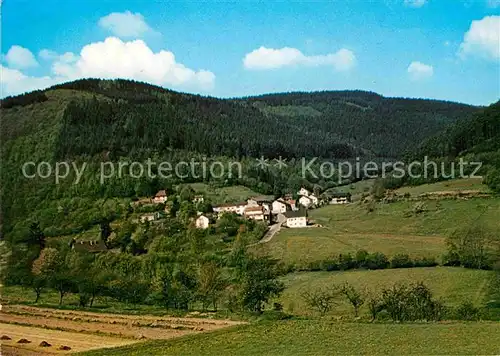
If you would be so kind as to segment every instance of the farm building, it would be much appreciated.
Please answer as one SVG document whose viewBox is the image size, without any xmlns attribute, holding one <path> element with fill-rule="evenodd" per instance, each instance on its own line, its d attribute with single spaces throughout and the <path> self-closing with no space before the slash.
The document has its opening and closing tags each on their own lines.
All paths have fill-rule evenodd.
<svg viewBox="0 0 500 356">
<path fill-rule="evenodd" d="M 289 210 L 292 210 L 290 206 L 284 201 L 280 199 L 273 201 L 272 206 L 272 213 L 275 214 L 284 213 Z"/>
<path fill-rule="evenodd" d="M 208 228 L 210 223 L 210 219 L 206 216 L 205 215 L 201 215 L 195 220 L 195 224 L 196 228 L 202 229 L 206 229 Z"/>
<path fill-rule="evenodd" d="M 313 204 L 312 200 L 307 196 L 301 196 L 298 201 L 300 205 L 306 208 L 308 208 L 312 206 Z"/>
<path fill-rule="evenodd" d="M 300 211 L 288 211 L 284 213 L 285 218 L 286 216 L 285 226 L 289 227 L 290 228 L 299 228 L 306 227 L 307 225 L 307 215 L 306 211 L 302 210 L 298 210 Z"/>
<path fill-rule="evenodd" d="M 244 214 L 245 218 L 260 221 L 264 221 L 265 219 L 265 212 L 263 207 L 258 205 L 256 206 L 247 206 L 244 211 Z"/>
<path fill-rule="evenodd" d="M 153 202 L 157 204 L 165 203 L 167 200 L 167 195 L 165 190 L 161 190 L 156 193 L 156 194 L 153 198 Z"/>
<path fill-rule="evenodd" d="M 213 211 L 217 213 L 225 213 L 223 212 L 235 213 L 239 215 L 243 215 L 247 204 L 246 200 L 245 202 L 233 203 L 229 203 L 217 205 L 213 207 Z"/>
<path fill-rule="evenodd" d="M 142 215 L 141 215 L 140 220 L 143 224 L 144 223 L 148 221 L 153 221 L 157 220 L 161 218 L 161 214 L 158 212 L 154 212 L 156 213 L 150 213 Z"/>
<path fill-rule="evenodd" d="M 302 187 L 297 194 L 297 195 L 302 196 L 308 196 L 312 193 L 310 192 L 306 189 Z"/>
<path fill-rule="evenodd" d="M 350 202 L 351 202 L 351 194 L 349 193 L 344 193 L 340 192 L 338 193 L 334 193 L 330 194 L 330 197 L 329 204 L 346 204 Z"/>
<path fill-rule="evenodd" d="M 108 249 L 106 245 L 103 240 L 85 241 L 77 241 L 73 239 L 70 244 L 70 245 L 72 249 L 73 250 L 77 252 L 89 252 L 94 253 L 107 251 Z"/>
</svg>

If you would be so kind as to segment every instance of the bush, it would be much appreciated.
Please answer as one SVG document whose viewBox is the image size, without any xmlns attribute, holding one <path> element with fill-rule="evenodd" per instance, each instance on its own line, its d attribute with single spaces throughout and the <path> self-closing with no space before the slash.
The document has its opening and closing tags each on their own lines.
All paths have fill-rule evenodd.
<svg viewBox="0 0 500 356">
<path fill-rule="evenodd" d="M 352 255 L 350 253 L 343 255 L 344 254 L 339 254 L 338 259 L 338 268 L 343 271 L 346 270 L 352 269 L 357 267 L 354 260 L 353 259 Z"/>
<path fill-rule="evenodd" d="M 381 253 L 375 252 L 377 253 L 370 254 L 367 256 L 366 261 L 366 268 L 373 270 L 378 269 L 384 269 L 388 267 L 389 266 L 389 262 L 386 256 L 382 253 Z"/>
<path fill-rule="evenodd" d="M 433 299 L 431 291 L 422 282 L 410 285 L 404 284 L 397 284 L 390 288 L 382 291 L 381 300 L 381 309 L 386 311 L 393 321 L 405 321 L 428 320 L 441 320 L 445 314 L 446 310 L 442 303 Z"/>
<path fill-rule="evenodd" d="M 410 268 L 414 266 L 414 264 L 408 254 L 397 254 L 392 258 L 391 263 L 391 268 Z"/>
<path fill-rule="evenodd" d="M 339 296 L 339 291 L 335 289 L 317 289 L 315 290 L 307 290 L 302 293 L 302 297 L 308 307 L 318 312 L 323 316 L 324 315 L 333 309 L 333 307 L 337 305 L 337 299 Z"/>
<path fill-rule="evenodd" d="M 333 260 L 326 260 L 321 262 L 321 270 L 330 272 L 331 271 L 335 271 L 340 270 L 340 268 L 339 263 L 335 260 L 331 259 Z"/>
<path fill-rule="evenodd" d="M 261 320 L 270 321 L 275 321 L 291 319 L 293 317 L 292 316 L 282 311 L 270 310 L 266 310 L 261 314 L 259 319 Z"/>
<path fill-rule="evenodd" d="M 480 309 L 474 306 L 471 302 L 467 301 L 464 301 L 460 306 L 459 305 L 455 311 L 455 317 L 460 320 L 465 320 L 470 321 L 479 320 L 481 316 L 481 314 Z"/>
<path fill-rule="evenodd" d="M 355 261 L 356 263 L 358 268 L 365 268 L 366 266 L 366 261 L 369 254 L 366 250 L 359 250 L 356 252 Z"/>
<path fill-rule="evenodd" d="M 415 259 L 413 263 L 413 266 L 416 267 L 434 267 L 439 265 L 439 264 L 434 258 L 430 257 L 422 257 L 424 258 Z"/>
<path fill-rule="evenodd" d="M 319 261 L 313 261 L 308 263 L 307 268 L 310 271 L 321 271 L 322 269 L 321 262 Z"/>
</svg>

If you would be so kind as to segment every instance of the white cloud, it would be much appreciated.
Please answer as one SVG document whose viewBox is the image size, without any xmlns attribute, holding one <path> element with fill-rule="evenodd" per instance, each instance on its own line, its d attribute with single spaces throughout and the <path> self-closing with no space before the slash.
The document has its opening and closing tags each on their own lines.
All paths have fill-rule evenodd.
<svg viewBox="0 0 500 356">
<path fill-rule="evenodd" d="M 356 57 L 352 51 L 345 49 L 341 49 L 335 53 L 325 55 L 311 56 L 306 56 L 299 50 L 295 48 L 286 47 L 279 49 L 261 47 L 251 52 L 246 54 L 243 60 L 244 67 L 251 70 L 263 70 L 276 69 L 288 66 L 296 66 L 300 65 L 311 66 L 332 66 L 335 70 L 344 71 L 351 69 L 356 64 Z"/>
<path fill-rule="evenodd" d="M 48 61 L 56 59 L 58 56 L 58 54 L 54 51 L 47 49 L 43 49 L 39 51 L 38 56 L 40 58 Z"/>
<path fill-rule="evenodd" d="M 162 50 L 156 53 L 151 50 L 142 40 L 137 40 L 125 42 L 115 37 L 110 37 L 103 41 L 89 44 L 82 48 L 80 56 L 76 58 L 70 54 L 64 54 L 65 58 L 57 60 L 53 65 L 54 74 L 72 79 L 84 77 L 109 78 L 120 78 L 140 80 L 160 85 L 168 85 L 180 87 L 185 86 L 205 90 L 210 90 L 214 86 L 215 75 L 211 72 L 205 70 L 195 71 L 177 62 L 173 53 L 169 51 Z"/>
<path fill-rule="evenodd" d="M 42 77 L 30 77 L 17 70 L 2 67 L 2 83 L 3 95 L 12 95 L 35 89 L 47 87 L 56 83 L 90 77 L 111 79 L 118 78 L 139 80 L 159 85 L 195 91 L 209 91 L 214 87 L 215 76 L 211 71 L 203 70 L 195 71 L 176 61 L 174 54 L 170 51 L 162 50 L 155 53 L 141 40 L 137 40 L 126 42 L 114 37 L 109 37 L 103 41 L 89 44 L 83 47 L 79 55 L 69 52 L 61 54 L 48 50 L 43 50 L 38 54 L 42 58 L 52 61 L 51 75 Z"/>
<path fill-rule="evenodd" d="M 427 3 L 427 0 L 404 0 L 404 4 L 407 6 L 415 8 L 419 8 L 423 6 Z"/>
<path fill-rule="evenodd" d="M 20 69 L 28 68 L 37 66 L 38 64 L 32 52 L 26 48 L 16 45 L 12 46 L 4 57 L 9 67 Z"/>
<path fill-rule="evenodd" d="M 496 60 L 500 59 L 500 16 L 487 16 L 480 20 L 473 21 L 469 29 L 465 34 L 464 39 L 460 47 L 459 55 L 463 57 L 470 56 L 476 56 Z"/>
<path fill-rule="evenodd" d="M 143 16 L 139 13 L 131 13 L 129 10 L 122 13 L 115 12 L 101 18 L 98 23 L 102 28 L 106 29 L 116 36 L 124 38 L 139 38 L 148 33 L 155 33 L 146 22 Z"/>
<path fill-rule="evenodd" d="M 0 65 L 1 78 L 2 78 L 0 87 L 1 91 L 1 98 L 10 95 L 14 95 L 38 89 L 44 89 L 53 85 L 61 81 L 60 79 L 47 76 L 39 77 L 27 76 L 18 70 L 5 67 Z"/>
<path fill-rule="evenodd" d="M 409 66 L 407 70 L 412 80 L 421 80 L 429 78 L 433 76 L 434 70 L 432 66 L 430 65 L 425 64 L 418 61 L 413 61 Z"/>
</svg>

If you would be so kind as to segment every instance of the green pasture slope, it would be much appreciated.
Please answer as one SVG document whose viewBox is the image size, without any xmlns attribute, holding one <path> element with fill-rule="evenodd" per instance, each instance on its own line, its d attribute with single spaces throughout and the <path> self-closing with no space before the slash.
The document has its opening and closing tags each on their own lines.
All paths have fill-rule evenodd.
<svg viewBox="0 0 500 356">
<path fill-rule="evenodd" d="M 327 206 L 309 211 L 309 217 L 316 223 L 323 226 L 303 229 L 283 229 L 269 242 L 258 247 L 262 253 L 267 253 L 285 262 L 301 264 L 333 257 L 341 253 L 354 253 L 362 248 L 370 252 L 381 252 L 390 257 L 400 253 L 406 253 L 413 257 L 433 257 L 439 259 L 446 251 L 446 238 L 455 231 L 475 223 L 481 223 L 500 233 L 500 198 L 475 198 L 471 199 L 429 200 L 423 200 L 426 211 L 420 214 L 411 213 L 416 201 L 402 201 L 389 204 L 376 204 L 374 212 L 368 212 L 367 204 L 355 203 L 345 206 Z"/>
</svg>

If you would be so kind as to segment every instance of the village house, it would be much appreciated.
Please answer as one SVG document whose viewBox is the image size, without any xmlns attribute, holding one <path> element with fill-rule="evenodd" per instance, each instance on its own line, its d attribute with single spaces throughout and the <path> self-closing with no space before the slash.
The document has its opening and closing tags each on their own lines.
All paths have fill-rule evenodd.
<svg viewBox="0 0 500 356">
<path fill-rule="evenodd" d="M 272 213 L 275 214 L 282 214 L 289 210 L 291 210 L 291 207 L 284 201 L 280 199 L 273 201 L 272 206 Z"/>
<path fill-rule="evenodd" d="M 236 203 L 232 203 L 220 204 L 213 207 L 213 211 L 216 213 L 235 213 L 239 215 L 243 215 L 247 204 L 246 200 L 245 202 Z"/>
<path fill-rule="evenodd" d="M 264 209 L 262 206 L 256 205 L 258 206 L 247 206 L 244 211 L 244 218 L 260 221 L 264 221 L 265 219 L 265 214 Z"/>
<path fill-rule="evenodd" d="M 298 201 L 301 206 L 308 208 L 315 207 L 319 204 L 319 200 L 316 196 L 312 195 L 308 196 L 301 196 Z"/>
<path fill-rule="evenodd" d="M 247 201 L 249 205 L 253 206 L 258 205 L 263 207 L 265 211 L 265 214 L 269 214 L 271 210 L 271 206 L 274 199 L 274 197 L 272 196 L 260 195 L 262 196 L 258 196 L 252 197 Z"/>
<path fill-rule="evenodd" d="M 161 190 L 156 193 L 156 194 L 153 198 L 153 203 L 159 204 L 164 203 L 167 201 L 167 195 L 165 190 Z"/>
<path fill-rule="evenodd" d="M 346 204 L 350 202 L 351 202 L 351 194 L 349 193 L 343 193 L 339 192 L 341 193 L 334 193 L 330 194 L 330 199 L 329 203 L 332 204 Z"/>
<path fill-rule="evenodd" d="M 87 252 L 94 253 L 107 251 L 108 249 L 106 245 L 103 240 L 85 241 L 77 241 L 73 239 L 70 244 L 72 250 L 76 251 L 77 252 Z"/>
<path fill-rule="evenodd" d="M 149 213 L 141 215 L 140 220 L 143 224 L 144 223 L 148 221 L 153 221 L 157 220 L 161 218 L 161 214 L 158 212 L 154 212 L 156 213 Z"/>
<path fill-rule="evenodd" d="M 292 199 L 285 199 L 285 203 L 287 203 L 290 207 L 292 211 L 294 211 L 298 210 L 297 203 L 297 201 Z"/>
<path fill-rule="evenodd" d="M 302 196 L 309 196 L 311 193 L 306 189 L 302 187 L 297 194 L 297 195 Z"/>
<path fill-rule="evenodd" d="M 299 211 L 288 211 L 284 213 L 285 218 L 286 216 L 285 226 L 291 228 L 298 228 L 307 227 L 307 215 L 306 211 L 301 210 Z"/>
<path fill-rule="evenodd" d="M 196 228 L 202 229 L 206 229 L 208 228 L 210 223 L 210 219 L 206 216 L 205 215 L 201 215 L 195 220 L 195 224 Z"/>
<path fill-rule="evenodd" d="M 306 208 L 308 208 L 312 206 L 313 204 L 312 200 L 307 196 L 301 196 L 298 201 L 300 205 Z"/>
<path fill-rule="evenodd" d="M 292 194 L 288 193 L 283 195 L 283 199 L 286 201 L 292 200 L 293 198 Z"/>
</svg>

